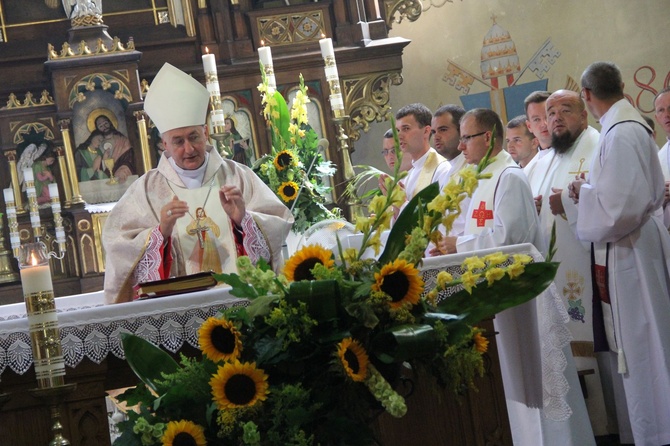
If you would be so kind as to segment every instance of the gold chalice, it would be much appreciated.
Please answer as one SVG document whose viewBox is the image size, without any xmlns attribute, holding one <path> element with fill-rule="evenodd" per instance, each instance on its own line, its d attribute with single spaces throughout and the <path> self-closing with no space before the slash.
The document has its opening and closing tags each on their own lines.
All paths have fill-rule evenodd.
<svg viewBox="0 0 670 446">
<path fill-rule="evenodd" d="M 110 179 L 106 184 L 112 185 L 114 184 L 118 184 L 118 182 L 114 176 L 113 173 L 113 169 L 115 162 L 113 158 L 108 158 L 103 160 L 103 161 L 105 165 L 108 169 L 110 173 Z"/>
</svg>

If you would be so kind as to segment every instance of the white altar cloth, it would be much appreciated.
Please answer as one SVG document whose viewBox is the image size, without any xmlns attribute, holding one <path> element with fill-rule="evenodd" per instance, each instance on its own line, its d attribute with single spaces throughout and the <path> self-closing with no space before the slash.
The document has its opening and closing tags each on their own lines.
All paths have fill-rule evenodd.
<svg viewBox="0 0 670 446">
<path fill-rule="evenodd" d="M 219 286 L 209 290 L 113 305 L 104 305 L 103 293 L 99 292 L 56 298 L 56 303 L 65 365 L 74 368 L 86 357 L 99 365 L 110 353 L 119 358 L 125 359 L 120 339 L 120 333 L 125 332 L 136 334 L 174 353 L 186 343 L 198 348 L 197 330 L 207 318 L 215 315 L 224 308 L 247 305 L 249 301 L 233 297 L 228 286 Z M 7 367 L 18 374 L 24 374 L 33 364 L 29 327 L 24 303 L 0 306 L 0 377 Z"/>
</svg>

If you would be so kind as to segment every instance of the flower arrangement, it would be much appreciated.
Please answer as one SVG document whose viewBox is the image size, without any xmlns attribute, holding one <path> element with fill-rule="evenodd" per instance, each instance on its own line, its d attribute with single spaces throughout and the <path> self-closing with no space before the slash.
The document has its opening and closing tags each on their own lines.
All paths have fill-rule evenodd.
<svg viewBox="0 0 670 446">
<path fill-rule="evenodd" d="M 254 164 L 253 169 L 257 174 L 291 210 L 295 220 L 293 228 L 295 232 L 301 233 L 316 222 L 326 219 L 340 217 L 339 209 L 329 210 L 325 205 L 325 199 L 331 188 L 324 183 L 324 178 L 332 176 L 336 170 L 333 164 L 325 159 L 318 147 L 319 141 L 317 134 L 309 124 L 306 105 L 310 102 L 302 75 L 300 75 L 299 88 L 293 101 L 290 113 L 285 98 L 278 92 L 269 86 L 262 67 L 263 81 L 257 88 L 261 93 L 264 114 L 272 133 L 272 149 L 270 154 L 261 158 Z"/>
<path fill-rule="evenodd" d="M 408 411 L 404 397 L 393 388 L 403 365 L 431 373 L 438 384 L 460 392 L 473 386 L 473 378 L 483 373 L 483 358 L 488 342 L 482 330 L 473 324 L 505 309 L 534 298 L 550 284 L 558 265 L 554 263 L 532 263 L 530 256 L 495 253 L 483 257 L 471 256 L 462 263 L 460 276 L 455 277 L 445 271 L 439 271 L 434 289 L 426 290 L 418 266 L 429 238 L 437 239 L 436 226 L 452 222 L 449 212 L 485 178 L 481 172 L 488 162 L 488 155 L 479 167 L 463 174 L 440 194 L 435 184 L 417 194 L 400 214 L 378 259 L 363 256 L 367 247 L 380 251 L 379 234 L 391 224 L 392 206 L 404 202 L 404 193 L 397 185 L 400 175 L 387 179 L 387 196 L 375 196 L 370 203 L 370 217 L 360 217 L 355 224 L 364 233 L 360 249 L 338 247 L 337 254 L 318 245 L 306 246 L 287 260 L 282 274 L 277 275 L 263 262 L 253 266 L 247 257 L 238 258 L 238 274 L 221 274 L 218 278 L 231 286 L 233 295 L 250 299 L 249 306 L 228 309 L 208 320 L 200 327 L 199 340 L 202 358 L 181 358 L 180 365 L 164 352 L 136 336 L 123 335 L 125 357 L 143 382 L 120 397 L 129 405 L 139 405 L 119 427 L 123 433 L 114 446 L 141 445 L 179 446 L 184 445 L 370 445 L 375 442 L 368 424 L 381 410 L 400 418 Z M 440 292 L 454 286 L 463 288 L 445 299 L 439 299 Z"/>
</svg>

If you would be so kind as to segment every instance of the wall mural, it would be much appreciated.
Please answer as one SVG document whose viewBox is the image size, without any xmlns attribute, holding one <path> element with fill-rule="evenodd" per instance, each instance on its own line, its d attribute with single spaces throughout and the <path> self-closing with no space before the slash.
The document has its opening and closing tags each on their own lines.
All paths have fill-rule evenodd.
<svg viewBox="0 0 670 446">
<path fill-rule="evenodd" d="M 504 122 L 524 113 L 523 101 L 528 94 L 538 90 L 548 90 L 548 82 L 547 75 L 561 53 L 553 44 L 549 36 L 521 69 L 520 58 L 510 33 L 499 24 L 494 16 L 492 25 L 483 40 L 480 61 L 480 76 L 448 59 L 447 70 L 441 79 L 463 94 L 460 98 L 463 105 L 466 109 L 481 107 L 490 108 L 496 111 Z M 641 65 L 633 72 L 633 84 L 626 84 L 625 95 L 629 102 L 643 114 L 654 114 L 653 99 L 659 91 L 670 86 L 670 71 L 665 76 L 650 65 Z M 578 81 L 569 76 L 564 86 L 556 87 L 576 91 L 580 89 Z M 469 94 L 475 82 L 489 88 L 489 91 Z M 538 80 L 520 83 L 520 79 L 528 71 L 534 73 Z M 430 2 L 433 6 L 439 7 L 452 0 L 434 0 Z M 574 73 L 577 78 L 582 73 Z M 501 82 L 507 85 L 501 87 Z"/>
<path fill-rule="evenodd" d="M 526 96 L 534 91 L 548 89 L 548 81 L 545 76 L 561 54 L 553 45 L 548 37 L 522 68 L 517 50 L 509 32 L 498 24 L 494 15 L 493 24 L 484 37 L 482 46 L 480 67 L 481 75 L 476 74 L 448 59 L 448 66 L 442 80 L 465 94 L 460 98 L 465 108 L 469 109 L 481 107 L 490 108 L 497 112 L 504 122 L 525 113 L 523 102 Z M 470 94 L 470 90 L 475 81 L 487 87 L 489 91 Z M 531 71 L 539 80 L 522 83 L 518 82 L 527 71 Z M 505 82 L 506 86 L 500 87 L 501 82 Z"/>
</svg>

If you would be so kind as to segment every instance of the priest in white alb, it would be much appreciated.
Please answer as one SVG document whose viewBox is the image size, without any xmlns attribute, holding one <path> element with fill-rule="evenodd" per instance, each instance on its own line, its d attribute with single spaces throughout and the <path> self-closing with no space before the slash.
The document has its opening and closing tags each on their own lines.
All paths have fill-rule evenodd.
<svg viewBox="0 0 670 446">
<path fill-rule="evenodd" d="M 568 318 L 559 296 L 550 288 L 535 299 L 497 314 L 493 324 L 499 333 L 497 339 L 503 383 L 514 444 L 524 446 L 579 446 L 596 445 L 569 346 L 570 335 L 565 325 Z M 460 124 L 461 143 L 459 147 L 469 164 L 478 164 L 484 157 L 494 137 L 492 156 L 496 159 L 481 172 L 492 174 L 490 179 L 481 180 L 473 194 L 466 216 L 465 235 L 458 237 L 446 237 L 437 245 L 446 253 L 462 252 L 530 242 L 542 253 L 546 250 L 532 193 L 525 175 L 508 153 L 502 150 L 502 122 L 494 111 L 486 109 L 473 109 L 464 114 Z"/>
<path fill-rule="evenodd" d="M 133 300 L 133 287 L 139 283 L 209 271 L 230 273 L 236 271 L 236 258 L 246 254 L 254 263 L 262 258 L 276 270 L 282 265 L 281 247 L 294 221 L 291 213 L 265 184 L 247 167 L 230 160 L 224 160 L 208 143 L 206 120 L 209 98 L 208 90 L 189 75 L 166 63 L 156 76 L 145 99 L 145 109 L 160 132 L 165 152 L 158 165 L 133 183 L 111 212 L 103 228 L 103 245 L 106 252 L 105 294 L 108 304 Z"/>
</svg>

